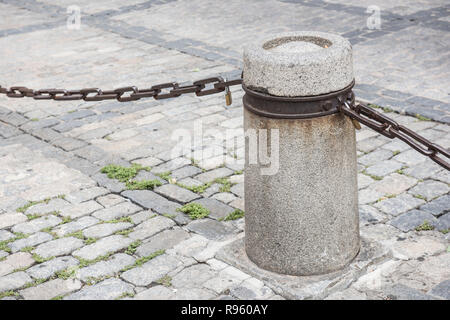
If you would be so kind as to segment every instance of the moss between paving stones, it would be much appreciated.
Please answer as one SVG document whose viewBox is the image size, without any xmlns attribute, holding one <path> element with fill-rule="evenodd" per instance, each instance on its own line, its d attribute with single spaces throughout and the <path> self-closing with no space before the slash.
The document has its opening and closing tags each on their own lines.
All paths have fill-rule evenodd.
<svg viewBox="0 0 450 320">
<path fill-rule="evenodd" d="M 208 209 L 197 203 L 193 202 L 193 203 L 186 204 L 180 208 L 178 208 L 175 210 L 185 213 L 193 220 L 200 219 L 204 218 L 209 215 L 210 211 Z"/>
</svg>

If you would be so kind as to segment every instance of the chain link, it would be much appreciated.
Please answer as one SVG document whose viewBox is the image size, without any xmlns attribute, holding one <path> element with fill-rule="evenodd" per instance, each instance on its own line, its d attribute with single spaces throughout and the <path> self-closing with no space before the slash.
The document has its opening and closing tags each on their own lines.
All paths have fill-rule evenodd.
<svg viewBox="0 0 450 320">
<path fill-rule="evenodd" d="M 367 126 L 377 132 L 391 139 L 397 138 L 401 140 L 423 155 L 428 156 L 430 159 L 450 171 L 450 164 L 438 155 L 440 154 L 447 158 L 450 158 L 450 153 L 442 147 L 428 140 L 409 129 L 399 124 L 390 118 L 376 111 L 372 108 L 366 105 L 360 103 L 356 104 L 349 101 L 340 101 L 341 103 L 339 107 L 340 112 L 357 121 Z"/>
<path fill-rule="evenodd" d="M 29 97 L 38 100 L 52 100 L 61 101 L 78 100 L 91 101 L 116 100 L 120 102 L 136 101 L 142 98 L 153 98 L 157 100 L 179 97 L 183 94 L 194 93 L 198 96 L 202 96 L 214 94 L 224 91 L 231 86 L 242 84 L 242 78 L 227 81 L 220 77 L 208 78 L 196 81 L 193 84 L 180 86 L 177 82 L 159 84 L 146 89 L 139 89 L 134 86 L 119 88 L 114 90 L 104 91 L 98 88 L 87 88 L 79 90 L 51 89 L 47 89 L 35 90 L 19 86 L 7 88 L 0 86 L 0 94 L 4 94 L 11 98 L 18 98 Z"/>
<path fill-rule="evenodd" d="M 192 84 L 180 86 L 177 82 L 159 84 L 146 89 L 139 89 L 134 86 L 119 88 L 114 90 L 104 91 L 98 88 L 89 88 L 78 90 L 52 89 L 47 89 L 35 90 L 20 86 L 5 88 L 0 86 L 0 94 L 4 94 L 11 98 L 17 98 L 30 97 L 37 100 L 54 100 L 59 101 L 78 100 L 91 101 L 116 100 L 120 102 L 136 101 L 142 98 L 153 98 L 157 100 L 179 97 L 184 94 L 194 93 L 198 96 L 210 95 L 225 91 L 229 91 L 229 87 L 242 84 L 242 78 L 226 81 L 221 76 L 203 79 L 196 81 Z M 391 139 L 397 138 L 405 142 L 414 149 L 448 170 L 450 170 L 450 164 L 438 155 L 450 158 L 450 153 L 442 147 L 428 140 L 409 129 L 399 124 L 388 117 L 363 104 L 355 104 L 353 98 L 346 101 L 340 99 L 338 108 L 340 112 L 351 118 L 365 125 L 379 133 Z"/>
</svg>

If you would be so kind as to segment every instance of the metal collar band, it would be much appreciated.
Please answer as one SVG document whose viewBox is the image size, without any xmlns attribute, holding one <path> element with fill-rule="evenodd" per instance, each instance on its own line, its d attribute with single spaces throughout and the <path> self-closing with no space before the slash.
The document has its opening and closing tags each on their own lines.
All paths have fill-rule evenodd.
<svg viewBox="0 0 450 320">
<path fill-rule="evenodd" d="M 314 96 L 294 97 L 279 97 L 256 91 L 250 89 L 243 84 L 242 86 L 246 93 L 243 98 L 244 107 L 248 110 L 259 115 L 270 118 L 295 119 L 302 119 L 319 117 L 328 115 L 338 113 L 339 100 L 343 101 L 350 100 L 354 103 L 354 94 L 352 91 L 355 81 L 353 80 L 350 85 L 341 90 L 326 94 Z"/>
</svg>

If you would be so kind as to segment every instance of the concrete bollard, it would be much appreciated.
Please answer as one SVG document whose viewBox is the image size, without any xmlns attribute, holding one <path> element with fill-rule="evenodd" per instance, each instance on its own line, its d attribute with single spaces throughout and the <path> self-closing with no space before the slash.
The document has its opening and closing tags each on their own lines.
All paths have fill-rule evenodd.
<svg viewBox="0 0 450 320">
<path fill-rule="evenodd" d="M 358 254 L 360 245 L 359 231 L 357 173 L 355 130 L 352 121 L 336 111 L 338 100 L 348 97 L 355 99 L 351 90 L 354 82 L 351 44 L 340 36 L 318 32 L 297 32 L 282 35 L 269 39 L 256 46 L 247 47 L 244 52 L 243 86 L 246 92 L 244 99 L 244 128 L 246 132 L 266 130 L 269 137 L 276 128 L 279 136 L 279 168 L 275 174 L 262 174 L 263 163 L 251 161 L 254 151 L 249 149 L 251 140 L 246 138 L 245 183 L 245 247 L 247 255 L 258 267 L 281 274 L 298 275 L 311 275 L 329 273 L 343 268 Z M 272 140 L 269 150 L 275 147 Z M 259 144 L 267 142 L 260 139 Z"/>
</svg>

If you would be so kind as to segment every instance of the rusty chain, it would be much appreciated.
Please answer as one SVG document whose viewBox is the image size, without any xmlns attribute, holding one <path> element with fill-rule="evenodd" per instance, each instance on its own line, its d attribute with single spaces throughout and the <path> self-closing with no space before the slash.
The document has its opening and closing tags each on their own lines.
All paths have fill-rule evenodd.
<svg viewBox="0 0 450 320">
<path fill-rule="evenodd" d="M 196 81 L 189 85 L 181 85 L 175 82 L 155 85 L 147 89 L 139 89 L 134 86 L 120 88 L 104 91 L 98 88 L 87 88 L 79 90 L 51 89 L 47 89 L 35 90 L 19 86 L 7 88 L 0 86 L 0 94 L 4 94 L 8 97 L 13 98 L 18 98 L 29 97 L 38 100 L 52 100 L 61 101 L 78 100 L 91 101 L 116 100 L 120 102 L 136 101 L 142 98 L 153 98 L 157 100 L 179 97 L 183 94 L 194 93 L 198 96 L 210 95 L 229 90 L 230 86 L 238 85 L 242 83 L 242 78 L 234 79 L 229 81 L 219 76 Z"/>
<path fill-rule="evenodd" d="M 104 91 L 98 88 L 89 88 L 78 90 L 52 89 L 47 89 L 35 90 L 24 87 L 14 87 L 6 88 L 0 86 L 0 94 L 4 94 L 8 97 L 13 98 L 17 98 L 30 97 L 36 100 L 47 100 L 66 101 L 73 100 L 96 101 L 110 100 L 114 99 L 120 102 L 136 101 L 142 98 L 153 98 L 157 100 L 179 97 L 184 94 L 190 93 L 194 93 L 198 96 L 202 96 L 214 94 L 225 91 L 227 95 L 226 97 L 227 105 L 231 104 L 231 97 L 229 94 L 229 87 L 242 84 L 242 77 L 228 81 L 220 76 L 196 81 L 188 85 L 181 85 L 176 82 L 166 83 L 155 85 L 147 89 L 139 89 L 133 86 Z M 450 153 L 444 148 L 428 140 L 409 129 L 364 104 L 355 104 L 353 98 L 346 101 L 341 100 L 338 109 L 341 113 L 363 124 L 381 134 L 391 139 L 398 138 L 406 143 L 417 151 L 448 170 L 450 170 L 450 164 L 439 156 L 440 154 L 447 158 L 450 158 Z"/>
<path fill-rule="evenodd" d="M 360 103 L 356 104 L 349 101 L 340 101 L 341 103 L 338 108 L 340 112 L 349 117 L 356 120 L 377 132 L 391 139 L 397 138 L 401 140 L 423 155 L 428 156 L 430 159 L 450 171 L 450 164 L 437 155 L 442 154 L 445 158 L 450 158 L 450 153 L 445 148 L 433 143 L 404 126 L 399 124 L 390 118 L 376 111 L 372 108 L 366 105 Z"/>
</svg>

